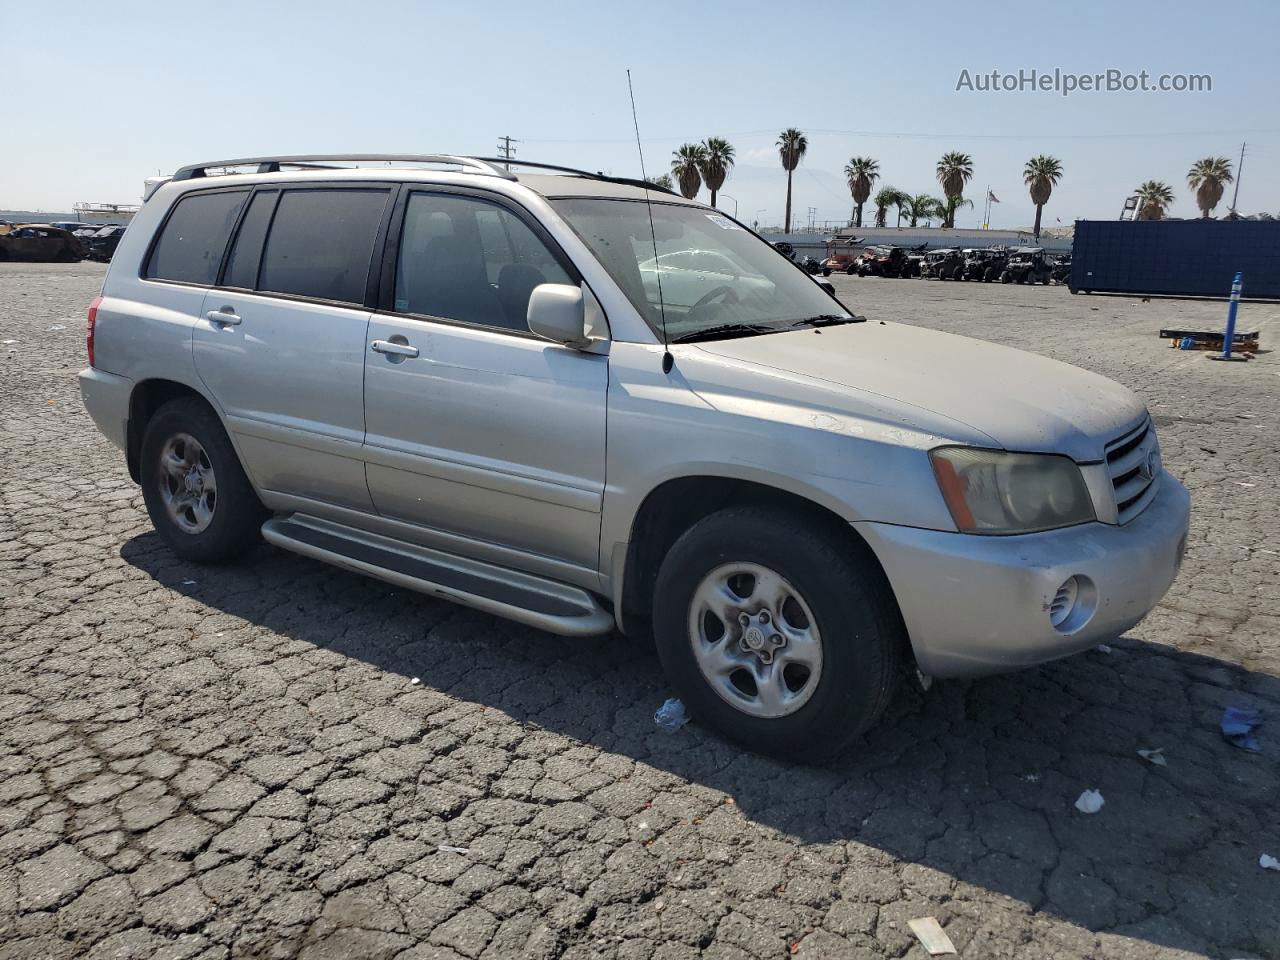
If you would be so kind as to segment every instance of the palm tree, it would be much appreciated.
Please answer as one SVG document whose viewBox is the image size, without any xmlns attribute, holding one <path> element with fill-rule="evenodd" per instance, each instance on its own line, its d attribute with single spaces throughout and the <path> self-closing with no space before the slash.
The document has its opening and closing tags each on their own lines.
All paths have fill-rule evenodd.
<svg viewBox="0 0 1280 960">
<path fill-rule="evenodd" d="M 1189 188 L 1196 192 L 1196 201 L 1203 218 L 1207 218 L 1221 199 L 1226 184 L 1233 182 L 1232 166 L 1231 159 L 1224 157 L 1206 157 L 1194 163 L 1187 174 Z"/>
<path fill-rule="evenodd" d="M 1042 154 L 1029 160 L 1024 169 L 1024 183 L 1029 186 L 1031 198 L 1036 207 L 1036 213 L 1034 227 L 1034 235 L 1037 242 L 1040 237 L 1042 209 L 1049 199 L 1053 187 L 1057 185 L 1063 174 L 1062 164 L 1056 158 Z"/>
<path fill-rule="evenodd" d="M 904 191 L 893 189 L 893 203 L 897 210 L 897 218 L 896 227 L 900 228 L 905 206 L 911 202 L 912 198 L 909 194 Z"/>
<path fill-rule="evenodd" d="M 700 167 L 701 176 L 711 194 L 710 205 L 715 208 L 717 193 L 734 164 L 735 156 L 734 147 L 726 140 L 716 137 L 708 137 L 702 145 L 704 151 Z"/>
<path fill-rule="evenodd" d="M 854 223 L 858 228 L 862 228 L 862 213 L 863 205 L 868 198 L 873 184 L 879 177 L 878 161 L 868 157 L 852 157 L 844 170 L 855 205 L 853 216 Z"/>
<path fill-rule="evenodd" d="M 672 172 L 678 184 L 681 195 L 687 199 L 693 199 L 697 194 L 701 185 L 701 170 L 705 148 L 702 144 L 686 143 L 673 152 Z"/>
<path fill-rule="evenodd" d="M 1172 188 L 1164 182 L 1149 180 L 1140 185 L 1136 192 L 1138 201 L 1138 211 L 1137 220 L 1159 220 L 1163 218 L 1166 208 L 1173 203 L 1174 196 Z"/>
<path fill-rule="evenodd" d="M 668 190 L 672 190 L 674 185 L 670 174 L 665 173 L 655 176 L 646 178 L 648 182 L 653 184 L 658 187 Z"/>
<path fill-rule="evenodd" d="M 887 208 L 892 205 L 893 199 L 893 189 L 890 187 L 886 187 L 879 190 L 872 200 L 875 210 L 874 226 L 878 228 L 884 227 Z"/>
<path fill-rule="evenodd" d="M 973 162 L 969 155 L 955 151 L 945 153 L 940 159 L 936 168 L 936 175 L 947 201 L 947 214 L 943 227 L 954 227 L 954 219 L 955 209 L 959 206 L 964 188 L 973 176 Z"/>
<path fill-rule="evenodd" d="M 926 193 L 918 193 L 913 197 L 906 198 L 906 215 L 911 222 L 909 227 L 919 227 L 921 220 L 927 220 L 933 216 L 933 212 L 938 201 Z"/>
<path fill-rule="evenodd" d="M 776 145 L 779 149 L 782 166 L 787 173 L 787 188 L 784 225 L 784 232 L 790 234 L 792 197 L 792 174 L 807 150 L 807 138 L 799 129 L 789 128 L 781 133 Z"/>
</svg>

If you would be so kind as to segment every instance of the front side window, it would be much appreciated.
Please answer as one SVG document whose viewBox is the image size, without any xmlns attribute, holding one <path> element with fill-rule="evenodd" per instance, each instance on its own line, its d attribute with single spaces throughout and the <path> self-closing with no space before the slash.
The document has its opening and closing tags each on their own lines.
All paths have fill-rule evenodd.
<svg viewBox="0 0 1280 960">
<path fill-rule="evenodd" d="M 528 301 L 534 288 L 543 283 L 571 284 L 575 282 L 539 237 L 525 222 L 502 206 L 469 197 L 418 192 L 411 195 L 406 206 L 400 242 L 395 285 L 395 311 L 444 318 L 472 324 L 525 331 Z"/>
<path fill-rule="evenodd" d="M 298 189 L 285 191 L 278 202 L 263 252 L 257 290 L 353 304 L 363 304 L 377 231 L 389 194 L 385 189 Z M 237 276 L 244 276 L 241 267 L 236 265 Z"/>
<path fill-rule="evenodd" d="M 621 199 L 565 198 L 550 201 L 588 246 L 653 329 L 660 332 L 664 321 L 669 339 L 693 338 L 729 323 L 764 332 L 782 330 L 819 318 L 850 316 L 833 299 L 775 249 L 724 216 L 702 207 Z"/>
<path fill-rule="evenodd" d="M 226 243 L 240 210 L 248 194 L 247 190 L 189 194 L 179 199 L 165 224 L 148 261 L 146 277 L 212 286 L 215 281 Z"/>
</svg>

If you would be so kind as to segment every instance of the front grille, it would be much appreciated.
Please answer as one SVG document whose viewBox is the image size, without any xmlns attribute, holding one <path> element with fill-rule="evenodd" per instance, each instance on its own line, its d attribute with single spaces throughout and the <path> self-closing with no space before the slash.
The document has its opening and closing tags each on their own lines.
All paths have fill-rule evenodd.
<svg viewBox="0 0 1280 960">
<path fill-rule="evenodd" d="M 1158 443 L 1150 419 L 1146 418 L 1137 428 L 1118 438 L 1107 446 L 1106 461 L 1116 500 L 1118 523 L 1124 524 L 1143 511 L 1154 497 L 1157 483 L 1159 470 L 1151 470 L 1151 454 L 1158 451 Z"/>
</svg>

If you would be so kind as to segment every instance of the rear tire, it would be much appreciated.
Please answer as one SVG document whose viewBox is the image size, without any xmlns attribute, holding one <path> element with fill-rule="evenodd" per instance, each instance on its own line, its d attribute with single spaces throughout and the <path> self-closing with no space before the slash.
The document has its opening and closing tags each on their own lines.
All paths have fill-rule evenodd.
<svg viewBox="0 0 1280 960">
<path fill-rule="evenodd" d="M 840 537 L 809 518 L 771 508 L 745 507 L 725 509 L 698 522 L 676 541 L 660 567 L 654 595 L 653 621 L 656 644 L 667 678 L 692 715 L 726 737 L 759 752 L 792 759 L 821 760 L 838 752 L 879 718 L 896 688 L 907 637 L 891 588 L 868 548 Z"/>
<path fill-rule="evenodd" d="M 140 456 L 140 478 L 147 511 L 158 534 L 181 558 L 202 563 L 220 563 L 240 555 L 257 543 L 267 512 L 259 500 L 217 415 L 204 403 L 191 397 L 166 402 L 151 418 L 144 431 Z"/>
</svg>

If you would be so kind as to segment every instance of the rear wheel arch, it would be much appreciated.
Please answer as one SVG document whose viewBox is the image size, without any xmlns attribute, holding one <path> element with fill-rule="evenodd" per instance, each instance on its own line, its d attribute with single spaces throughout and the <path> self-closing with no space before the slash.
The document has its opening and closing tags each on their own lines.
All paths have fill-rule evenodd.
<svg viewBox="0 0 1280 960">
<path fill-rule="evenodd" d="M 131 393 L 130 398 L 126 448 L 127 465 L 131 478 L 136 482 L 140 482 L 140 458 L 143 435 L 150 420 L 159 409 L 172 400 L 187 398 L 196 400 L 207 406 L 217 416 L 217 409 L 202 393 L 186 384 L 161 378 L 153 378 L 138 382 Z"/>
<path fill-rule="evenodd" d="M 884 570 L 873 550 L 848 521 L 833 510 L 805 496 L 760 482 L 713 475 L 694 475 L 667 480 L 648 493 L 633 519 L 627 548 L 621 593 L 622 617 L 631 622 L 648 619 L 659 569 L 668 552 L 678 538 L 700 520 L 726 508 L 748 506 L 767 507 L 795 514 L 829 530 L 863 560 L 866 569 L 892 589 Z"/>
</svg>

